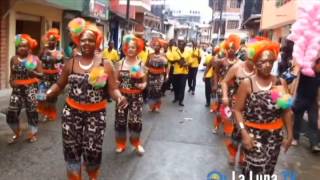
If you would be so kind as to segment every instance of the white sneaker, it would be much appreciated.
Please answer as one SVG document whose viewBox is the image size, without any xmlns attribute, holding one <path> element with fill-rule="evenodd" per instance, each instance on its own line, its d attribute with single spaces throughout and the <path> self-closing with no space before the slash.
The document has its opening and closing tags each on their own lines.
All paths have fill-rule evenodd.
<svg viewBox="0 0 320 180">
<path fill-rule="evenodd" d="M 140 145 L 134 149 L 136 150 L 136 151 L 138 155 L 142 156 L 145 152 L 145 151 L 142 145 Z"/>
<path fill-rule="evenodd" d="M 298 141 L 296 140 L 292 140 L 291 145 L 293 146 L 297 146 L 298 145 Z"/>
</svg>

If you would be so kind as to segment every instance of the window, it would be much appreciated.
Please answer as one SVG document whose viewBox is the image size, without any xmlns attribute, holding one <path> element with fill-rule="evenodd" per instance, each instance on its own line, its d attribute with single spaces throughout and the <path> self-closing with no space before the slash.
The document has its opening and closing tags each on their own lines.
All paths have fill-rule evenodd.
<svg viewBox="0 0 320 180">
<path fill-rule="evenodd" d="M 227 22 L 227 29 L 238 29 L 239 25 L 239 21 L 233 20 L 231 20 Z"/>
<path fill-rule="evenodd" d="M 220 10 L 220 6 L 219 6 L 221 2 L 222 4 L 222 9 L 225 10 L 227 5 L 227 1 L 225 0 L 215 0 L 214 3 L 214 9 L 215 11 L 219 11 Z"/>
<path fill-rule="evenodd" d="M 230 8 L 237 8 L 237 0 L 230 0 Z"/>
</svg>

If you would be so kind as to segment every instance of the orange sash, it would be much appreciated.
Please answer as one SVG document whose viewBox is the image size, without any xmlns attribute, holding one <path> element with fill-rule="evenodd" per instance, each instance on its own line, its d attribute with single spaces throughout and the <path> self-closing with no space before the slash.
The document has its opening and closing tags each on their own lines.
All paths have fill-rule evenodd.
<svg viewBox="0 0 320 180">
<path fill-rule="evenodd" d="M 246 126 L 257 129 L 264 130 L 274 130 L 281 129 L 284 125 L 283 120 L 280 118 L 272 122 L 268 123 L 255 123 L 247 121 L 245 123 Z"/>
<path fill-rule="evenodd" d="M 149 72 L 152 74 L 161 74 L 166 72 L 165 68 L 157 68 L 149 67 Z"/>
<path fill-rule="evenodd" d="M 139 89 L 133 89 L 123 88 L 119 90 L 121 91 L 119 92 L 126 94 L 138 94 L 143 92 L 143 90 Z"/>
<path fill-rule="evenodd" d="M 92 112 L 102 110 L 106 108 L 107 106 L 107 102 L 108 101 L 104 100 L 98 103 L 90 104 L 82 104 L 77 102 L 73 99 L 69 97 L 66 98 L 66 103 L 71 107 L 78 110 L 88 112 Z"/>
<path fill-rule="evenodd" d="M 29 85 L 34 84 L 39 82 L 39 79 L 35 78 L 31 78 L 31 79 L 15 80 L 14 79 L 14 83 L 18 85 Z"/>
<path fill-rule="evenodd" d="M 50 75 L 54 74 L 58 74 L 59 70 L 57 69 L 43 69 L 43 73 L 46 74 L 50 74 Z"/>
</svg>

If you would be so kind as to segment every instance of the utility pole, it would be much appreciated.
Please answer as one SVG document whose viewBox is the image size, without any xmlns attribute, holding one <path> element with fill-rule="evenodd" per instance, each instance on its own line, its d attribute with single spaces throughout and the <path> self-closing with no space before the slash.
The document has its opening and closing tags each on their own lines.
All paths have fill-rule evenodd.
<svg viewBox="0 0 320 180">
<path fill-rule="evenodd" d="M 222 32 L 222 23 L 223 25 L 222 20 L 223 6 L 223 0 L 218 0 L 220 13 L 219 21 L 219 25 L 218 34 L 217 43 L 221 42 L 220 41 L 220 37 Z"/>
<path fill-rule="evenodd" d="M 215 0 L 212 0 L 211 9 L 212 7 L 212 13 L 211 22 L 212 24 L 210 25 L 209 34 L 209 38 L 211 44 L 212 42 L 212 35 L 214 32 L 214 16 L 215 10 L 214 12 L 215 4 Z"/>
<path fill-rule="evenodd" d="M 130 6 L 130 0 L 127 0 L 126 13 L 126 17 L 127 25 L 126 29 L 129 30 L 129 20 Z"/>
</svg>

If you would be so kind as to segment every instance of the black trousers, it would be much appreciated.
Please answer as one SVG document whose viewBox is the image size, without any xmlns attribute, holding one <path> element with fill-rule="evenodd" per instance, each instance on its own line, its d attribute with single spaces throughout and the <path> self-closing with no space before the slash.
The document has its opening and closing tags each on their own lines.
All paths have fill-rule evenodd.
<svg viewBox="0 0 320 180">
<path fill-rule="evenodd" d="M 188 81 L 189 90 L 193 91 L 193 92 L 195 91 L 196 83 L 196 78 L 198 70 L 198 68 L 189 68 Z"/>
<path fill-rule="evenodd" d="M 301 98 L 297 97 L 294 104 L 293 108 L 294 116 L 294 129 L 293 133 L 294 139 L 299 140 L 299 137 L 302 125 L 304 112 L 305 113 L 306 111 L 308 115 L 308 121 L 307 134 L 309 138 L 311 145 L 317 145 L 319 141 L 319 132 L 317 123 L 318 119 L 318 107 L 317 103 L 316 98 L 313 100 L 309 100 L 305 98 Z"/>
<path fill-rule="evenodd" d="M 212 90 L 211 85 L 211 78 L 205 78 L 205 91 L 206 103 L 210 105 L 211 95 L 211 88 Z"/>
<path fill-rule="evenodd" d="M 179 75 L 173 75 L 173 80 L 174 94 L 175 100 L 178 100 L 180 104 L 181 103 L 182 103 L 184 99 L 185 89 L 187 79 L 187 75 L 181 74 L 177 74 Z"/>
</svg>

